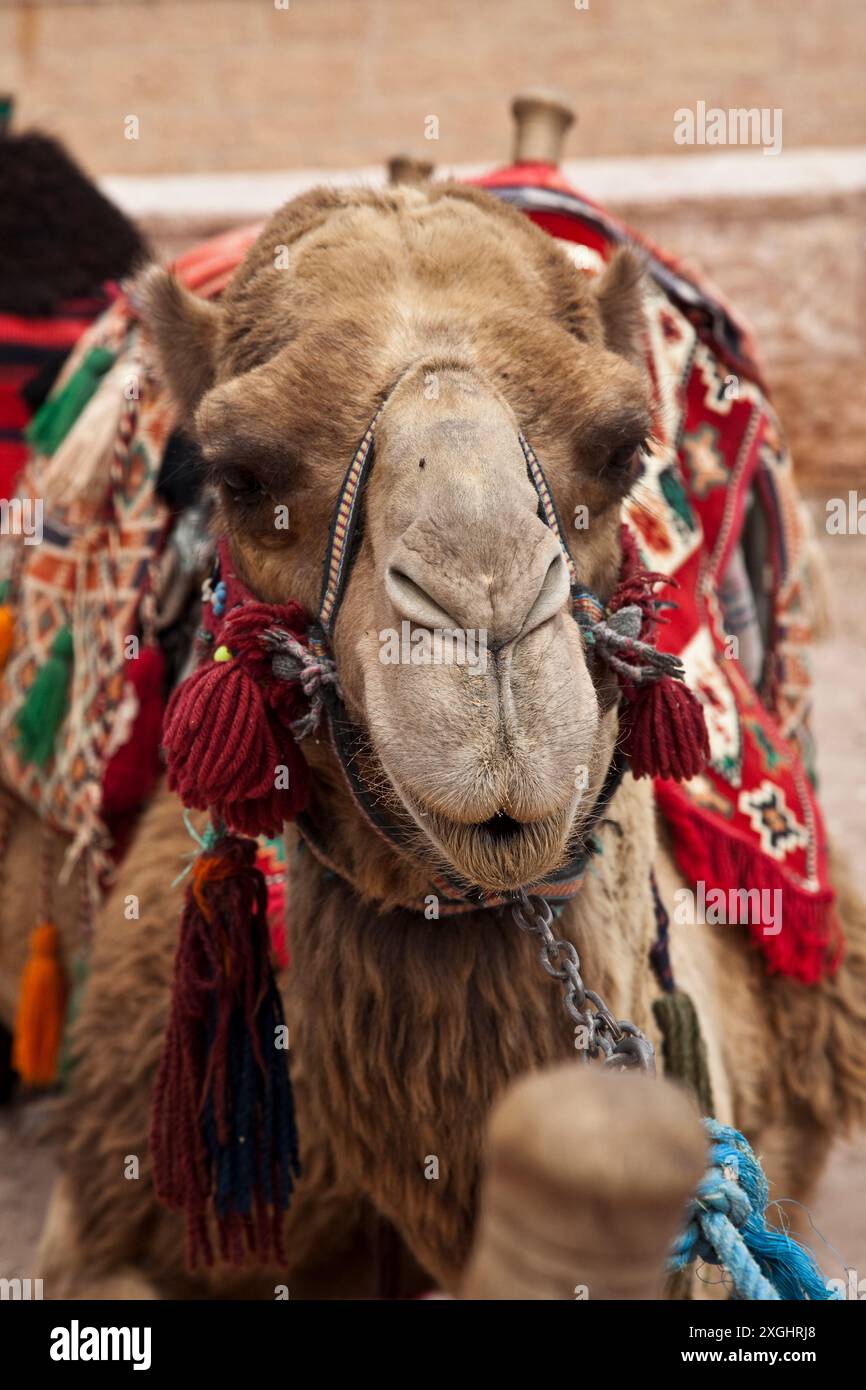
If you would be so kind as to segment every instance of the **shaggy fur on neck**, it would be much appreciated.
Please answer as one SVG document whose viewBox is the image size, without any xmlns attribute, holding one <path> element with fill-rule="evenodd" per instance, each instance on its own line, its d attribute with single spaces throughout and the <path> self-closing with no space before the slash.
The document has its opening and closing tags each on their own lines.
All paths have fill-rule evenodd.
<svg viewBox="0 0 866 1390">
<path fill-rule="evenodd" d="M 45 1252 L 57 1292 L 133 1261 L 163 1294 L 179 1296 L 227 1291 L 272 1296 L 274 1280 L 288 1278 L 293 1296 L 362 1296 L 377 1292 L 370 1218 L 374 1210 L 395 1227 L 410 1254 L 401 1260 L 403 1294 L 436 1281 L 455 1288 L 472 1241 L 488 1107 L 510 1080 L 543 1064 L 574 1056 L 574 1034 L 557 985 L 540 967 L 535 945 L 519 931 L 506 911 L 472 913 L 458 919 L 430 921 L 404 909 L 377 914 L 290 840 L 290 969 L 281 983 L 290 1031 L 290 1058 L 302 1149 L 303 1174 L 286 1221 L 287 1272 L 216 1272 L 191 1279 L 184 1270 L 183 1218 L 154 1203 L 147 1139 L 150 1099 L 167 1013 L 176 934 L 164 928 L 179 911 L 184 890 L 165 869 L 189 845 L 177 798 L 163 793 L 150 808 L 124 867 L 123 879 L 140 893 L 141 920 L 126 921 L 113 894 L 94 941 L 85 1008 L 75 1028 L 76 1065 L 62 1120 L 72 1206 L 61 1245 Z M 618 794 L 602 833 L 605 850 L 578 896 L 557 921 L 557 934 L 576 942 L 586 976 L 613 1009 L 651 1031 L 654 986 L 645 962 L 654 929 L 647 879 L 654 848 L 651 790 L 629 780 Z M 123 1155 L 141 1155 L 141 1181 L 123 1180 Z M 430 1156 L 439 1160 L 439 1179 L 424 1177 Z"/>
</svg>

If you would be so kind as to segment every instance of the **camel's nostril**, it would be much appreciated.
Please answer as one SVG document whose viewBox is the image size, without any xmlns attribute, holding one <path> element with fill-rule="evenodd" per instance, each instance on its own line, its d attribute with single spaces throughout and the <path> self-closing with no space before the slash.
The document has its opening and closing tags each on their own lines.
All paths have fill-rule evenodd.
<svg viewBox="0 0 866 1390">
<path fill-rule="evenodd" d="M 565 605 L 570 589 L 570 575 L 562 553 L 560 550 L 552 559 L 545 574 L 541 587 L 522 625 L 520 636 L 525 636 L 550 618 Z"/>
<path fill-rule="evenodd" d="M 489 556 L 480 552 L 476 537 L 465 529 L 439 559 L 440 539 L 421 531 L 421 543 L 399 545 L 384 568 L 384 584 L 387 597 L 400 619 L 422 628 L 483 633 L 486 646 L 494 655 L 507 644 L 524 638 L 566 606 L 570 588 L 570 576 L 558 543 L 546 529 L 541 536 L 528 526 L 525 561 L 521 554 L 519 526 L 526 526 L 526 517 L 520 516 L 509 542 L 507 559 L 501 565 L 491 564 Z"/>
<path fill-rule="evenodd" d="M 389 565 L 385 574 L 385 584 L 386 590 L 393 604 L 402 617 L 419 626 L 432 629 L 444 627 L 456 626 L 452 618 L 419 583 L 397 566 Z"/>
</svg>

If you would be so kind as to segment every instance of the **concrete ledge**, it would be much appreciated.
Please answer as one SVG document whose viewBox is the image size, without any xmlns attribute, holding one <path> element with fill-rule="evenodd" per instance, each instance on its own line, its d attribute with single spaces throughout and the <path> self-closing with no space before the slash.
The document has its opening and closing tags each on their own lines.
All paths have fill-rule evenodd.
<svg viewBox="0 0 866 1390">
<path fill-rule="evenodd" d="M 850 148 L 784 151 L 778 156 L 764 155 L 758 150 L 726 150 L 669 157 L 569 160 L 561 166 L 566 179 L 594 200 L 611 205 L 625 202 L 647 204 L 713 199 L 824 198 L 866 190 L 866 148 Z M 221 218 L 231 222 L 264 218 L 282 202 L 320 184 L 384 184 L 385 176 L 382 165 L 350 169 L 297 169 L 278 172 L 132 176 L 110 175 L 101 179 L 105 193 L 136 219 Z M 491 165 L 437 166 L 437 177 L 470 178 L 488 171 Z"/>
</svg>

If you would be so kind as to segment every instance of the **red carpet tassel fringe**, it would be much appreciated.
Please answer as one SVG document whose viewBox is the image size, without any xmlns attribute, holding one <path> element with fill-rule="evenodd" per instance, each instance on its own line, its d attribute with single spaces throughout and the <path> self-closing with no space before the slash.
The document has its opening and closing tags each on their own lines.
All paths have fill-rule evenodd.
<svg viewBox="0 0 866 1390">
<path fill-rule="evenodd" d="M 683 800 L 671 783 L 656 782 L 655 792 L 660 811 L 673 831 L 672 840 L 676 860 L 688 883 L 704 882 L 707 893 L 720 889 L 725 895 L 742 888 L 780 894 L 784 907 L 784 929 L 770 935 L 760 923 L 750 921 L 749 930 L 771 973 L 780 973 L 810 986 L 836 970 L 844 954 L 844 941 L 831 889 L 817 895 L 802 890 L 751 843 L 719 831 L 711 817 Z"/>
</svg>

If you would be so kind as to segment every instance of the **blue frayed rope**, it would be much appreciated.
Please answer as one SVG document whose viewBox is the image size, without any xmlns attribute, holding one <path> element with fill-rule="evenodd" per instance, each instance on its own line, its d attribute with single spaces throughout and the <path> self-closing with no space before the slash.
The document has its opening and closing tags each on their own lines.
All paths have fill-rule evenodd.
<svg viewBox="0 0 866 1390">
<path fill-rule="evenodd" d="M 741 1300 L 831 1300 L 843 1297 L 840 1291 L 830 1289 L 811 1252 L 784 1232 L 770 1228 L 765 1221 L 769 1191 L 766 1178 L 747 1140 L 737 1130 L 707 1118 L 702 1122 L 711 1141 L 710 1164 L 688 1207 L 688 1224 L 675 1243 L 667 1267 L 674 1273 L 697 1260 L 723 1267 L 729 1275 L 734 1297 Z"/>
</svg>

